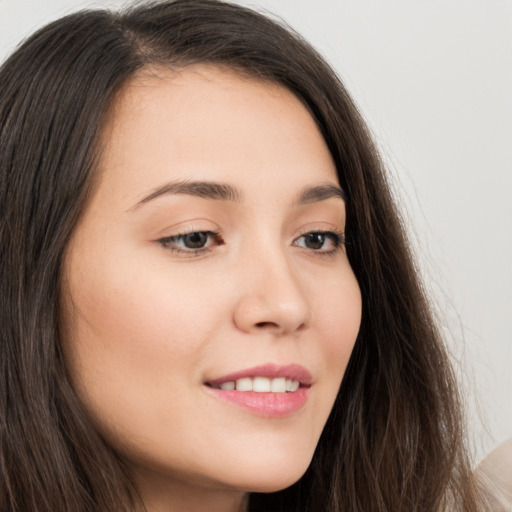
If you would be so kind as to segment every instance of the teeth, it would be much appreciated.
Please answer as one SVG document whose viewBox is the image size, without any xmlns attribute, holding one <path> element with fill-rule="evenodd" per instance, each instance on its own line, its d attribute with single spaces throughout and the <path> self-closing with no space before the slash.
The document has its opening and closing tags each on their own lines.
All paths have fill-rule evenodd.
<svg viewBox="0 0 512 512">
<path fill-rule="evenodd" d="M 212 387 L 224 390 L 250 391 L 257 392 L 271 392 L 278 393 L 293 392 L 297 390 L 300 384 L 297 380 L 287 379 L 283 377 L 271 379 L 264 377 L 256 377 L 252 378 L 241 378 L 236 381 L 229 381 Z"/>
<path fill-rule="evenodd" d="M 296 391 L 299 387 L 299 382 L 297 381 L 292 381 L 291 386 L 290 392 L 292 392 Z"/>
<path fill-rule="evenodd" d="M 271 390 L 271 386 L 270 379 L 262 377 L 256 377 L 252 379 L 252 391 L 257 392 L 270 392 Z M 240 381 L 237 381 L 237 389 L 239 389 L 238 386 L 238 382 Z"/>
<path fill-rule="evenodd" d="M 284 378 L 274 378 L 270 383 L 270 391 L 280 393 L 285 393 L 286 391 L 286 379 Z"/>
<path fill-rule="evenodd" d="M 253 380 L 250 378 L 241 378 L 236 381 L 236 389 L 239 391 L 252 391 L 253 389 Z"/>
</svg>

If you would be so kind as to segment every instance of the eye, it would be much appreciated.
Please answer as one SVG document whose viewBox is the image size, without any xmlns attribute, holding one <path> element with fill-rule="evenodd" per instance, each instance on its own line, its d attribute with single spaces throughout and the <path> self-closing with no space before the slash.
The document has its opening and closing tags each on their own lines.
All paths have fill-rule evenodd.
<svg viewBox="0 0 512 512">
<path fill-rule="evenodd" d="M 319 231 L 317 232 L 309 232 L 302 235 L 294 241 L 294 245 L 324 254 L 333 254 L 344 245 L 344 235 L 341 233 L 330 231 Z"/>
<path fill-rule="evenodd" d="M 181 235 L 179 238 L 182 242 L 185 247 L 189 249 L 198 249 L 202 248 L 207 244 L 208 240 L 208 233 L 204 232 L 195 232 L 185 235 Z"/>
<path fill-rule="evenodd" d="M 195 256 L 209 251 L 212 246 L 216 245 L 220 245 L 223 243 L 219 233 L 210 231 L 194 231 L 187 233 L 179 234 L 157 240 L 160 245 L 171 252 L 181 253 L 185 256 Z"/>
</svg>

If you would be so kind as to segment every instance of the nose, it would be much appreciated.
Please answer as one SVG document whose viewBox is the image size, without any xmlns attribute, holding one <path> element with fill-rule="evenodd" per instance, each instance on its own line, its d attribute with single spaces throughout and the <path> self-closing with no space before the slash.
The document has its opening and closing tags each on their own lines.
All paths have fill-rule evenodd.
<svg viewBox="0 0 512 512">
<path fill-rule="evenodd" d="M 310 307 L 304 290 L 299 278 L 293 270 L 284 255 L 264 253 L 258 254 L 253 254 L 246 262 L 238 267 L 240 274 L 236 284 L 239 286 L 238 297 L 233 316 L 236 327 L 246 333 L 269 333 L 277 336 L 292 335 L 307 328 L 309 323 Z"/>
</svg>

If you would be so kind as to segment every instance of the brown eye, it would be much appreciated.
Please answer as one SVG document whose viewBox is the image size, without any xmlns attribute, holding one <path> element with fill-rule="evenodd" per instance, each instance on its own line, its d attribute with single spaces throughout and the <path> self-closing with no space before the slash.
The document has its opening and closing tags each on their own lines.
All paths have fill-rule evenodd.
<svg viewBox="0 0 512 512">
<path fill-rule="evenodd" d="M 193 232 L 175 235 L 157 240 L 160 245 L 166 249 L 174 253 L 178 253 L 183 256 L 190 256 L 199 255 L 214 248 L 215 246 L 224 244 L 219 234 L 211 231 L 193 231 Z"/>
<path fill-rule="evenodd" d="M 326 237 L 326 233 L 309 233 L 304 236 L 304 246 L 310 249 L 317 250 L 322 249 L 325 242 Z"/>
<path fill-rule="evenodd" d="M 208 238 L 208 233 L 204 232 L 193 232 L 195 233 L 190 233 L 182 237 L 183 244 L 186 248 L 193 249 L 198 249 L 202 248 L 206 245 Z"/>
<path fill-rule="evenodd" d="M 344 238 L 342 233 L 327 231 L 321 232 L 310 232 L 301 236 L 294 241 L 294 245 L 322 254 L 334 254 L 344 243 Z"/>
</svg>

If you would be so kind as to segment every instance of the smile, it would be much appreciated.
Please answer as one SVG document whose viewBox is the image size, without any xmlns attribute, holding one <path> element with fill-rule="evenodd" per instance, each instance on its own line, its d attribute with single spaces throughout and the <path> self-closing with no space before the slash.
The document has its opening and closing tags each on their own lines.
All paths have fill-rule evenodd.
<svg viewBox="0 0 512 512">
<path fill-rule="evenodd" d="M 279 418 L 289 416 L 303 407 L 307 400 L 312 382 L 311 374 L 303 367 L 299 365 L 280 366 L 272 364 L 266 365 L 244 370 L 204 383 L 211 394 L 223 401 L 232 403 L 260 416 L 271 418 Z"/>
</svg>

